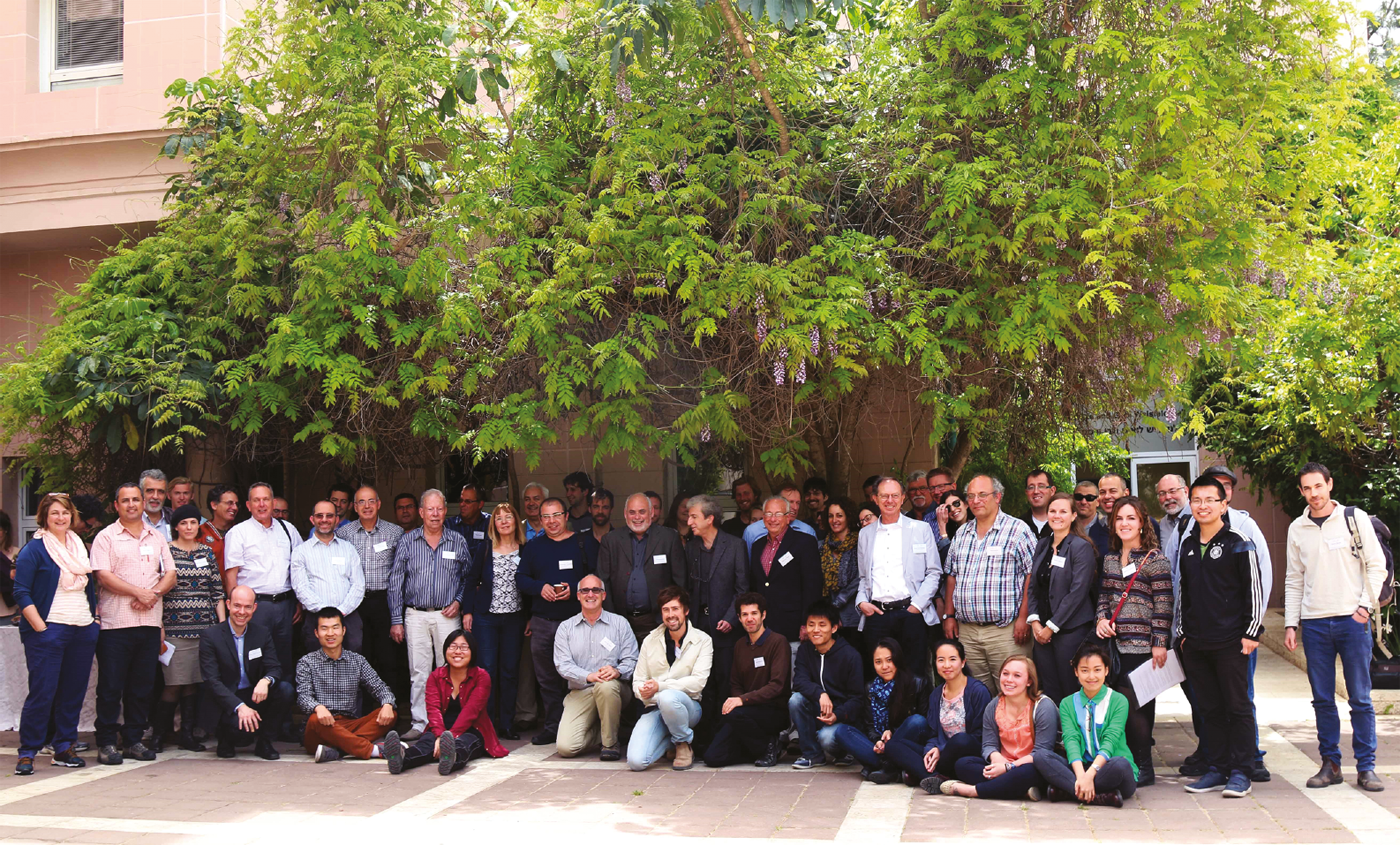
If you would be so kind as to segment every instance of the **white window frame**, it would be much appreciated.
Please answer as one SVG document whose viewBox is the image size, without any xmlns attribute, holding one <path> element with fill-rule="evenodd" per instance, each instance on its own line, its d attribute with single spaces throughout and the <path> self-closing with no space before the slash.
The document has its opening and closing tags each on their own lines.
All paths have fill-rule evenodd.
<svg viewBox="0 0 1400 845">
<path fill-rule="evenodd" d="M 24 481 L 18 485 L 18 505 L 16 509 L 18 516 L 15 526 L 16 537 L 11 540 L 16 546 L 23 547 L 38 529 L 38 514 L 29 512 L 30 482 Z"/>
<path fill-rule="evenodd" d="M 1154 464 L 1188 462 L 1191 469 L 1186 478 L 1188 485 L 1196 477 L 1199 471 L 1199 453 L 1195 450 L 1179 450 L 1177 451 L 1155 451 L 1133 452 L 1130 457 L 1130 474 L 1129 483 L 1133 495 L 1139 495 L 1137 479 L 1137 470 L 1140 465 L 1150 465 Z"/>
<path fill-rule="evenodd" d="M 40 0 L 39 33 L 39 90 L 47 92 L 85 86 L 72 84 L 87 82 L 97 85 L 104 84 L 120 84 L 123 76 L 123 62 L 118 62 L 90 65 L 74 68 L 56 69 L 57 36 L 56 19 L 56 0 Z"/>
</svg>

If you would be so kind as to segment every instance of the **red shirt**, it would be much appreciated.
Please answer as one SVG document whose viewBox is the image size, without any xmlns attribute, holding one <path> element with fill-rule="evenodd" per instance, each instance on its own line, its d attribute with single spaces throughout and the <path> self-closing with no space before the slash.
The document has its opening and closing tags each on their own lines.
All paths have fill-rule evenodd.
<svg viewBox="0 0 1400 845">
<path fill-rule="evenodd" d="M 221 578 L 224 572 L 224 536 L 213 525 L 210 521 L 205 520 L 201 523 L 196 537 L 197 541 L 208 546 L 213 550 Z"/>
<path fill-rule="evenodd" d="M 504 757 L 509 753 L 500 743 L 493 724 L 486 710 L 491 688 L 491 678 L 485 670 L 477 667 L 469 667 L 467 678 L 460 686 L 458 692 L 461 709 L 455 723 L 450 729 L 455 737 L 474 727 L 481 734 L 486 752 L 492 757 Z M 433 670 L 426 681 L 425 696 L 429 726 L 432 734 L 439 735 L 448 729 L 442 722 L 442 712 L 451 698 L 452 688 L 449 674 L 450 668 L 444 665 Z"/>
</svg>

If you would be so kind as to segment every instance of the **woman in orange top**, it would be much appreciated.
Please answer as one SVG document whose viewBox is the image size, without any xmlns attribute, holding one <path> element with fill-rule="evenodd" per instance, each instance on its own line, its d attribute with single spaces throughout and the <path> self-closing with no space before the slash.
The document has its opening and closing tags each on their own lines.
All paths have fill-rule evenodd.
<svg viewBox="0 0 1400 845">
<path fill-rule="evenodd" d="M 983 714 L 982 757 L 964 757 L 955 764 L 957 779 L 945 781 L 940 788 L 943 794 L 974 798 L 1039 800 L 1047 784 L 1033 764 L 1038 754 L 1052 754 L 1059 727 L 1059 715 L 1055 704 L 1040 692 L 1036 669 L 1029 657 L 1017 654 L 1004 659 L 999 674 L 1000 694 L 988 704 Z"/>
</svg>

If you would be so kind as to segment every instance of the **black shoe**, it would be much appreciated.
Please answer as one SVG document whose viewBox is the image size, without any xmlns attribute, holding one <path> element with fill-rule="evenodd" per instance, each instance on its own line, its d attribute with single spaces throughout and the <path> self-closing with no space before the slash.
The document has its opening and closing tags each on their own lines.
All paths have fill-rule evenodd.
<svg viewBox="0 0 1400 845">
<path fill-rule="evenodd" d="M 52 759 L 52 765 L 69 768 L 84 768 L 86 765 L 86 761 L 77 755 L 71 748 L 62 752 L 55 753 Z"/>
<path fill-rule="evenodd" d="M 519 732 L 526 732 L 534 729 L 540 726 L 540 722 L 537 720 L 524 720 L 514 722 L 513 729 Z"/>
<path fill-rule="evenodd" d="M 33 757 L 26 756 L 18 759 L 15 771 L 16 776 L 28 776 L 33 775 L 34 771 L 33 761 Z"/>
<path fill-rule="evenodd" d="M 898 783 L 901 777 L 902 772 L 897 769 L 884 768 L 879 770 L 871 771 L 865 778 L 868 782 L 879 785 Z"/>
<path fill-rule="evenodd" d="M 123 759 L 127 759 L 141 761 L 152 761 L 156 759 L 156 753 L 138 741 L 127 747 L 122 753 Z"/>
<path fill-rule="evenodd" d="M 555 731 L 546 729 L 534 736 L 531 740 L 532 745 L 540 746 L 554 744 L 557 742 L 557 732 Z"/>
<path fill-rule="evenodd" d="M 776 766 L 782 757 L 782 745 L 778 739 L 774 738 L 769 743 L 763 757 L 755 761 L 754 766 L 759 767 L 768 768 Z"/>
<path fill-rule="evenodd" d="M 382 747 L 382 754 L 387 763 L 389 774 L 394 775 L 401 774 L 403 770 L 404 756 L 403 744 L 397 731 L 391 730 L 384 739 Z"/>
<path fill-rule="evenodd" d="M 259 738 L 256 742 L 254 751 L 255 755 L 265 760 L 271 761 L 280 759 L 280 753 L 275 749 L 270 741 L 264 738 Z"/>
<path fill-rule="evenodd" d="M 1261 762 L 1252 771 L 1250 777 L 1251 781 L 1255 783 L 1265 783 L 1271 781 L 1271 774 Z"/>
<path fill-rule="evenodd" d="M 934 774 L 921 780 L 918 785 L 921 788 L 928 794 L 933 795 L 940 795 L 942 783 L 948 779 L 939 774 Z"/>
<path fill-rule="evenodd" d="M 514 728 L 498 731 L 498 738 L 502 740 L 516 741 L 521 738 L 519 733 L 513 729 Z"/>
<path fill-rule="evenodd" d="M 440 775 L 445 776 L 450 775 L 456 760 L 456 751 L 455 736 L 448 730 L 439 736 L 439 749 L 438 770 Z"/>
<path fill-rule="evenodd" d="M 233 759 L 236 755 L 236 748 L 232 738 L 218 738 L 216 753 L 218 758 L 227 759 Z"/>
<path fill-rule="evenodd" d="M 1194 760 L 1188 757 L 1178 771 L 1181 775 L 1189 777 L 1201 777 L 1210 771 L 1209 764 L 1200 758 Z"/>
<path fill-rule="evenodd" d="M 1047 797 L 1050 802 L 1054 803 L 1076 801 L 1077 797 L 1071 792 L 1066 791 L 1054 786 L 1049 786 L 1047 790 Z"/>
<path fill-rule="evenodd" d="M 1358 772 L 1357 781 L 1358 787 L 1369 792 L 1380 792 L 1384 791 L 1385 787 L 1383 780 L 1372 770 Z"/>
<path fill-rule="evenodd" d="M 1139 773 L 1136 782 L 1136 787 L 1141 788 L 1155 784 L 1155 771 L 1149 767 L 1144 767 L 1139 769 Z"/>
<path fill-rule="evenodd" d="M 123 753 L 119 751 L 115 745 L 104 745 L 99 749 L 98 756 L 99 763 L 103 765 L 121 765 L 123 762 Z"/>
<path fill-rule="evenodd" d="M 620 748 L 617 746 L 604 746 L 600 752 L 600 760 L 606 762 L 611 762 L 620 760 L 621 756 Z"/>
<path fill-rule="evenodd" d="M 1338 764 L 1324 761 L 1317 773 L 1306 781 L 1306 788 L 1315 789 L 1343 783 L 1343 778 Z"/>
</svg>

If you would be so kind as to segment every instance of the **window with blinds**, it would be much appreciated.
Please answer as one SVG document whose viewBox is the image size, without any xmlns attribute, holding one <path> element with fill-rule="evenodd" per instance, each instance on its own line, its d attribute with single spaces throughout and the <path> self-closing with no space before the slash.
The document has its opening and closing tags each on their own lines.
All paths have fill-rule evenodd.
<svg viewBox="0 0 1400 845">
<path fill-rule="evenodd" d="M 123 60 L 123 12 L 124 0 L 55 0 L 55 14 L 54 68 L 58 71 L 119 63 Z"/>
</svg>

